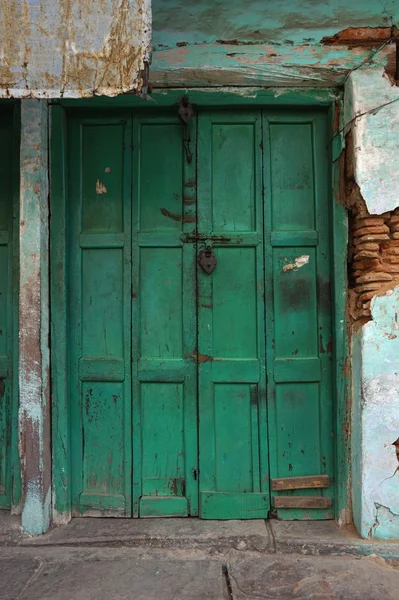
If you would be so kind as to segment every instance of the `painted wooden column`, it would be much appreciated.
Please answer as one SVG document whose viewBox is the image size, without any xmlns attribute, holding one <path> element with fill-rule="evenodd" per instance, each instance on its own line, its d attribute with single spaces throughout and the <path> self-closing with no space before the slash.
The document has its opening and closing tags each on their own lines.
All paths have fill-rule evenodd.
<svg viewBox="0 0 399 600">
<path fill-rule="evenodd" d="M 51 490 L 50 400 L 49 349 L 49 245 L 48 240 L 49 228 L 48 183 L 48 112 L 47 101 L 28 99 L 21 102 L 20 200 L 20 287 L 19 310 L 19 438 L 22 476 L 22 526 L 25 532 L 31 534 L 41 534 L 48 529 L 50 520 Z"/>
</svg>

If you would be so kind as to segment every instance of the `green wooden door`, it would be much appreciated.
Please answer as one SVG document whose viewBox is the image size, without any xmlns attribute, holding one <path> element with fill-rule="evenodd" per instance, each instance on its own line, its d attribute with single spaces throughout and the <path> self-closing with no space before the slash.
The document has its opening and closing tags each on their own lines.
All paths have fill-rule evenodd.
<svg viewBox="0 0 399 600">
<path fill-rule="evenodd" d="M 119 516 L 199 516 L 210 519 L 267 518 L 272 496 L 274 508 L 282 518 L 329 518 L 332 514 L 333 441 L 332 429 L 330 265 L 327 178 L 327 122 L 324 114 L 257 111 L 201 111 L 190 124 L 191 161 L 184 140 L 184 131 L 175 111 L 150 113 L 81 114 L 68 119 L 68 154 L 69 386 L 72 459 L 71 470 L 73 514 Z M 214 268 L 210 273 L 200 265 L 204 250 L 210 255 Z"/>
<path fill-rule="evenodd" d="M 70 403 L 72 462 L 72 506 L 74 515 L 135 516 L 184 516 L 198 514 L 197 383 L 196 356 L 195 246 L 185 243 L 185 236 L 195 227 L 196 205 L 192 187 L 196 160 L 190 165 L 184 160 L 181 125 L 176 115 L 142 118 L 129 115 L 70 118 L 68 140 L 69 232 Z"/>
<path fill-rule="evenodd" d="M 269 506 L 269 488 L 267 446 L 264 308 L 263 215 L 262 196 L 262 143 L 261 112 L 238 113 L 201 112 L 198 122 L 198 232 L 206 239 L 198 245 L 212 247 L 217 263 L 211 275 L 198 268 L 199 360 L 200 514 L 202 518 L 227 519 L 267 518 Z"/>
<path fill-rule="evenodd" d="M 132 439 L 131 434 L 131 169 L 128 150 L 131 143 L 131 115 L 119 115 L 113 118 L 72 118 L 69 124 L 69 231 L 69 259 L 70 401 L 72 463 L 72 500 L 73 514 L 131 516 Z"/>
<path fill-rule="evenodd" d="M 13 212 L 15 192 L 16 174 L 15 167 L 18 148 L 18 141 L 15 137 L 13 122 L 13 111 L 11 107 L 2 108 L 0 115 L 0 179 L 1 183 L 0 200 L 0 509 L 11 508 L 13 496 L 13 485 L 18 485 L 18 473 L 14 472 L 13 455 L 16 451 L 12 443 L 16 439 L 17 425 L 16 417 L 17 409 L 13 402 L 13 391 L 16 387 L 13 381 L 13 348 L 15 348 L 15 335 L 16 331 L 13 316 L 16 312 L 18 303 L 15 287 L 17 283 L 16 272 L 14 268 L 13 221 Z M 14 502 L 18 501 L 14 494 Z"/>
<path fill-rule="evenodd" d="M 266 112 L 263 117 L 264 148 L 266 315 L 267 319 L 266 342 L 267 352 L 270 473 L 272 484 L 273 507 L 280 519 L 324 519 L 333 517 L 334 473 L 333 449 L 334 445 L 332 369 L 331 289 L 330 210 L 330 200 L 328 180 L 328 122 L 325 112 L 289 111 Z"/>
<path fill-rule="evenodd" d="M 176 114 L 134 118 L 133 185 L 133 258 L 132 262 L 133 282 L 132 294 L 133 300 L 133 480 L 134 516 L 185 516 L 198 514 L 197 469 L 197 380 L 195 355 L 196 337 L 195 268 L 195 246 L 185 243 L 185 239 L 196 223 L 196 206 L 192 188 L 195 171 L 195 157 L 190 165 L 184 158 L 182 128 Z M 193 144 L 195 148 L 195 126 L 192 130 Z"/>
</svg>

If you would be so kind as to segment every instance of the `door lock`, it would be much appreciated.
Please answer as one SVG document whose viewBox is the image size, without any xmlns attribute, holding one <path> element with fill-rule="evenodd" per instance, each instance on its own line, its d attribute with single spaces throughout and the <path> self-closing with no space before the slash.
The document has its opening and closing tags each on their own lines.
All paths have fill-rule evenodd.
<svg viewBox="0 0 399 600">
<path fill-rule="evenodd" d="M 209 274 L 214 270 L 217 264 L 216 257 L 211 246 L 208 245 L 200 251 L 199 256 L 199 264 L 204 271 Z"/>
</svg>

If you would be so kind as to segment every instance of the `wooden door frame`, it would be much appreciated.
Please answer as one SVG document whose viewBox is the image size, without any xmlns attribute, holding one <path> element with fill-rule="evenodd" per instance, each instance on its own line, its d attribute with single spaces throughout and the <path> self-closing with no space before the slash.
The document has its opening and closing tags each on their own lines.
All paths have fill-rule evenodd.
<svg viewBox="0 0 399 600">
<path fill-rule="evenodd" d="M 334 366 L 335 437 L 335 517 L 338 523 L 343 525 L 351 521 L 350 466 L 350 382 L 348 340 L 346 322 L 347 272 L 347 216 L 344 206 L 340 203 L 343 141 L 339 126 L 342 103 L 342 91 L 331 89 L 277 89 L 245 88 L 203 89 L 158 89 L 151 94 L 152 101 L 129 95 L 112 98 L 97 97 L 89 99 L 52 101 L 50 105 L 51 132 L 50 137 L 50 194 L 51 216 L 50 230 L 51 300 L 51 362 L 52 384 L 52 470 L 53 522 L 59 524 L 67 523 L 71 519 L 69 420 L 68 402 L 67 319 L 66 219 L 67 183 L 67 114 L 75 109 L 127 108 L 136 109 L 175 108 L 183 94 L 187 94 L 194 105 L 205 108 L 262 107 L 280 107 L 300 109 L 324 108 L 330 123 L 330 156 L 331 198 L 330 205 L 332 229 L 332 293 L 334 344 L 333 362 Z"/>
</svg>

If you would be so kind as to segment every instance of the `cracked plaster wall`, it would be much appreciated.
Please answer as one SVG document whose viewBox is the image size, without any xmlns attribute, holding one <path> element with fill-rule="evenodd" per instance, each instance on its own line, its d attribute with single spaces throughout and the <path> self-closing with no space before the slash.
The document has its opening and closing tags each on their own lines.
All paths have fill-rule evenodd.
<svg viewBox="0 0 399 600">
<path fill-rule="evenodd" d="M 399 87 L 393 85 L 389 77 L 382 68 L 366 68 L 355 71 L 349 76 L 345 89 L 345 122 L 348 123 L 360 115 L 350 126 L 353 136 L 355 178 L 369 213 L 378 215 L 395 209 L 399 204 L 397 186 L 392 183 L 398 181 L 399 171 L 399 163 L 397 159 L 399 152 Z M 387 104 L 375 113 L 374 108 Z"/>
<path fill-rule="evenodd" d="M 399 4 L 397 0 L 366 0 L 348 3 L 344 0 L 291 0 L 263 2 L 259 0 L 247 0 L 244 11 L 242 0 L 187 0 L 183 3 L 176 0 L 153 0 L 153 58 L 150 76 L 154 87 L 250 86 L 293 87 L 321 87 L 342 85 L 350 70 L 371 59 L 385 65 L 387 55 L 393 51 L 392 44 L 375 54 L 374 50 L 384 44 L 391 34 L 392 25 L 399 22 Z"/>
<path fill-rule="evenodd" d="M 0 98 L 34 98 L 85 97 L 95 95 L 113 96 L 125 92 L 141 90 L 143 83 L 143 72 L 150 55 L 151 33 L 151 0 L 6 0 L 0 3 Z"/>
<path fill-rule="evenodd" d="M 353 453 L 353 504 L 355 525 L 362 536 L 386 539 L 399 539 L 399 465 L 394 444 L 399 435 L 399 287 L 388 295 L 375 298 L 372 304 L 372 319 L 355 334 L 355 345 L 360 346 L 361 352 L 354 353 L 354 359 L 353 371 L 359 374 L 354 386 L 354 404 L 352 441 Z"/>
<path fill-rule="evenodd" d="M 353 509 L 355 525 L 362 536 L 386 539 L 399 538 L 399 466 L 394 443 L 399 437 L 399 286 L 371 300 L 371 319 L 352 336 L 353 403 L 352 424 L 352 461 Z M 395 210 L 399 206 L 398 184 L 399 174 L 399 88 L 393 84 L 382 69 L 360 69 L 350 74 L 345 91 L 345 122 L 352 133 L 353 164 L 354 180 L 369 215 L 384 215 Z"/>
</svg>

